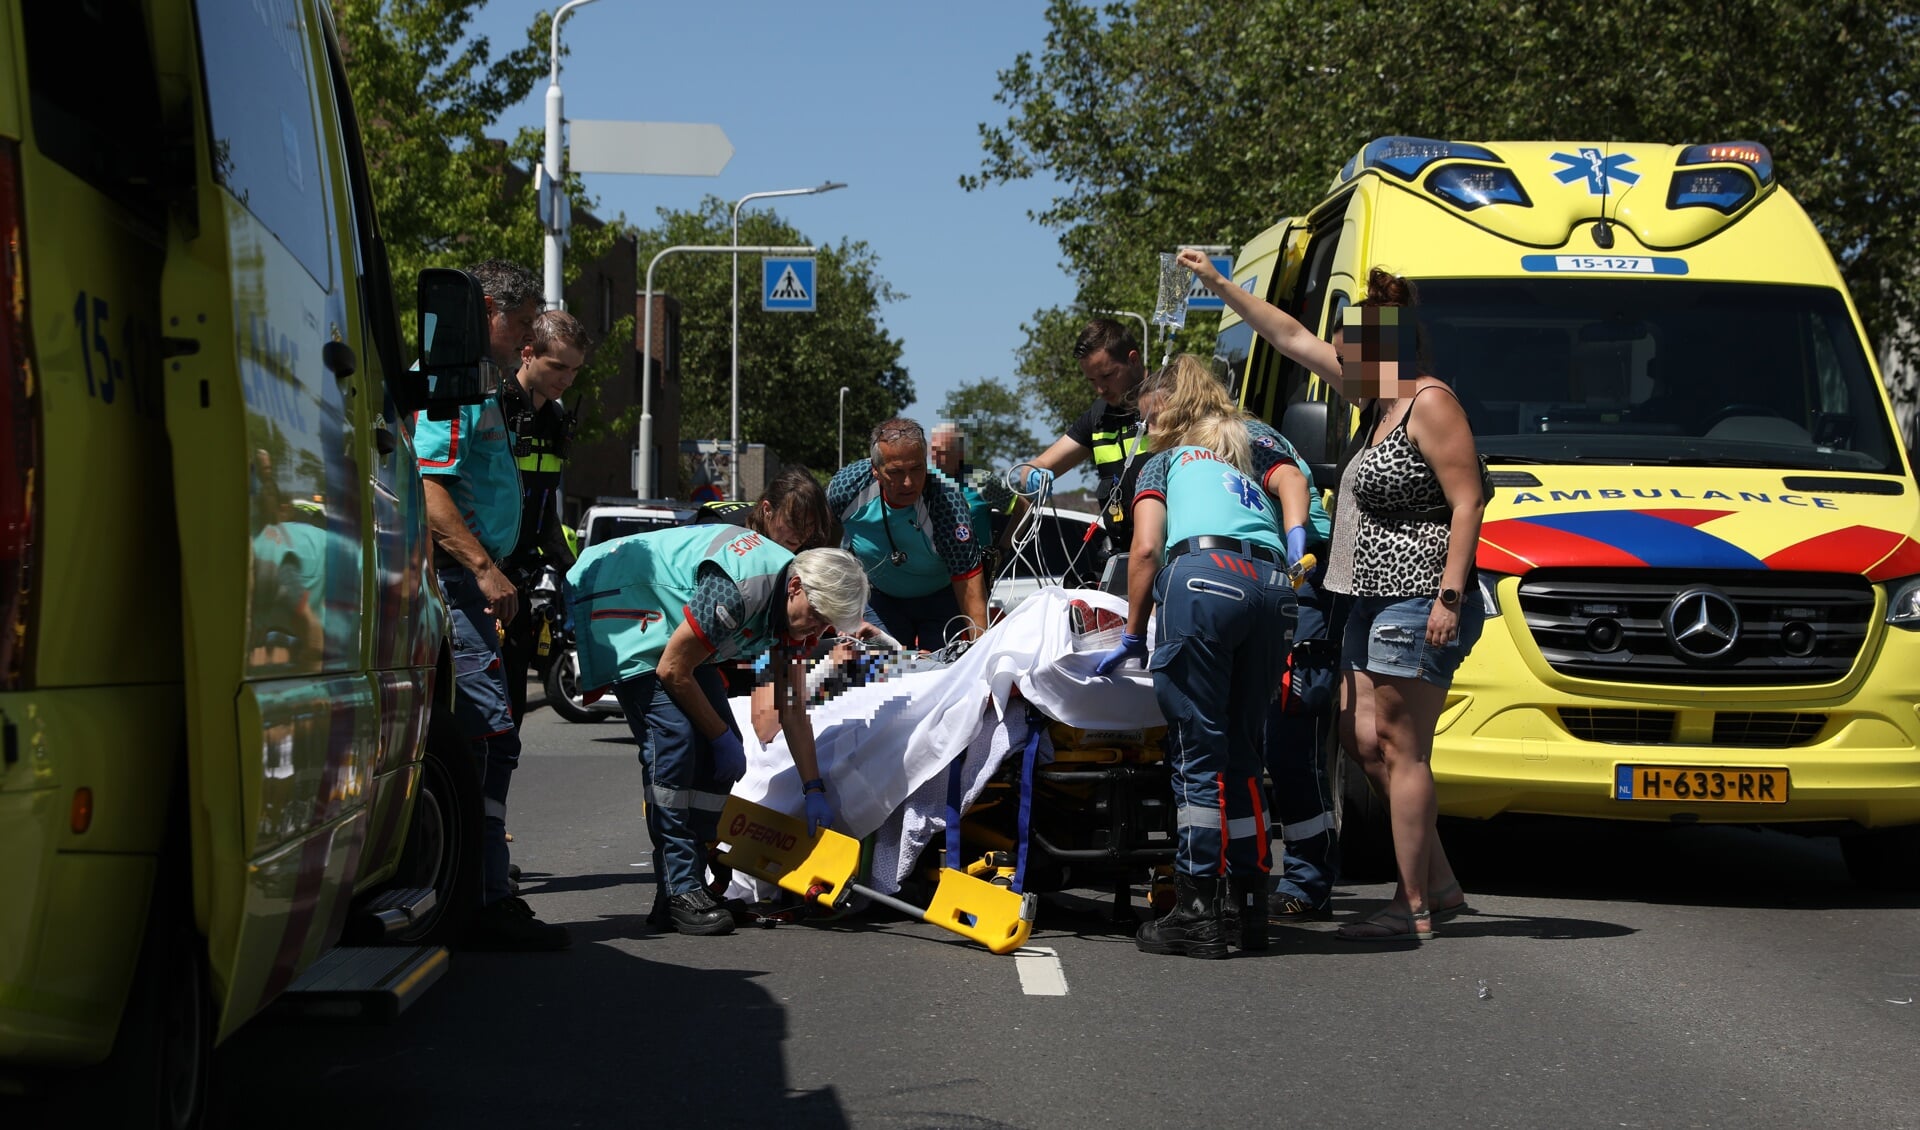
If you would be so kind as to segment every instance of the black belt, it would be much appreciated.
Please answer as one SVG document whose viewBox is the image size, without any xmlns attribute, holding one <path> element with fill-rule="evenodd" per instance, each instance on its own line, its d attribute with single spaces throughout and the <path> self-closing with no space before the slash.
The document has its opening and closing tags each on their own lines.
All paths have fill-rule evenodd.
<svg viewBox="0 0 1920 1130">
<path fill-rule="evenodd" d="M 1232 552 L 1262 560 L 1278 565 L 1284 564 L 1284 555 L 1278 549 L 1237 538 L 1212 535 L 1202 535 L 1188 538 L 1169 547 L 1166 559 L 1170 561 L 1187 553 L 1209 550 Z"/>
</svg>

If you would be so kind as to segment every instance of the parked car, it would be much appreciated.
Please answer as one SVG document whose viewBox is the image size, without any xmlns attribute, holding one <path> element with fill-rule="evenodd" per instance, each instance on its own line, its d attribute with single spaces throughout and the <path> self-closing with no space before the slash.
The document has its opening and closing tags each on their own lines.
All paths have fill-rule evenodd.
<svg viewBox="0 0 1920 1130">
<path fill-rule="evenodd" d="M 1071 588 L 1098 586 L 1106 561 L 1111 555 L 1110 540 L 1096 513 L 1044 506 L 1027 517 L 1013 539 L 1018 551 L 1004 559 L 998 576 L 992 579 L 989 594 L 989 618 L 995 622 L 1041 588 L 1054 585 Z"/>
</svg>

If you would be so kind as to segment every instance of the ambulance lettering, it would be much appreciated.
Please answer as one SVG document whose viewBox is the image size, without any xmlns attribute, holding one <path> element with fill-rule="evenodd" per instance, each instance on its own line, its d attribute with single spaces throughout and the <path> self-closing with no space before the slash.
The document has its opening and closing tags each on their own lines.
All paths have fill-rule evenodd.
<svg viewBox="0 0 1920 1130">
<path fill-rule="evenodd" d="M 1711 489 L 1695 494 L 1676 488 L 1604 488 L 1548 491 L 1545 496 L 1535 491 L 1520 491 L 1511 496 L 1512 505 L 1598 501 L 1618 501 L 1630 498 L 1641 500 L 1667 499 L 1734 502 L 1737 496 L 1723 490 Z M 1737 501 L 1747 503 L 1836 510 L 1842 509 L 1837 501 L 1828 497 L 1789 493 L 1775 495 L 1763 492 L 1739 491 Z"/>
<path fill-rule="evenodd" d="M 751 533 L 729 543 L 727 548 L 738 556 L 744 556 L 752 550 L 763 544 L 763 537 L 758 533 Z"/>
</svg>

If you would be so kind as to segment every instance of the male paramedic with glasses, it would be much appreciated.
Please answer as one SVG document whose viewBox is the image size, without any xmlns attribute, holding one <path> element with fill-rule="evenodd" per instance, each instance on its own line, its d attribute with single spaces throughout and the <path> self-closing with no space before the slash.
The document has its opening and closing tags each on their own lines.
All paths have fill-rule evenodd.
<svg viewBox="0 0 1920 1130">
<path fill-rule="evenodd" d="M 894 417 L 876 426 L 871 435 L 871 456 L 840 469 L 828 486 L 828 507 L 844 525 L 843 543 L 863 564 L 872 587 L 867 620 L 908 647 L 935 651 L 956 637 L 975 638 L 987 623 L 986 589 L 980 547 L 972 529 L 969 507 L 959 484 L 929 469 L 926 431 L 914 420 Z"/>
</svg>

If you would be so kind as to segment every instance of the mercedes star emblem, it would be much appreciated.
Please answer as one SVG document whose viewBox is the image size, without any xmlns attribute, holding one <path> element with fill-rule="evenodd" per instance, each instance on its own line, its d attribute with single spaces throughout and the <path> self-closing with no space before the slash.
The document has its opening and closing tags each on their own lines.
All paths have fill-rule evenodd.
<svg viewBox="0 0 1920 1130">
<path fill-rule="evenodd" d="M 1690 589 L 1675 597 L 1664 615 L 1664 624 L 1677 653 L 1683 658 L 1691 660 L 1714 660 L 1726 655 L 1735 645 L 1741 625 L 1738 609 L 1727 596 L 1713 589 Z"/>
</svg>

